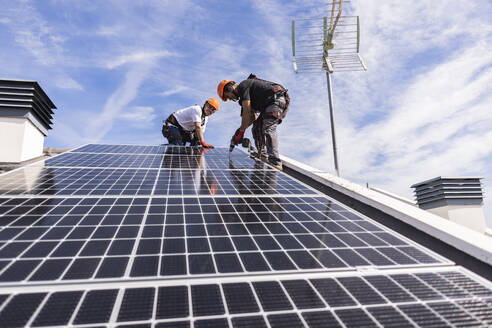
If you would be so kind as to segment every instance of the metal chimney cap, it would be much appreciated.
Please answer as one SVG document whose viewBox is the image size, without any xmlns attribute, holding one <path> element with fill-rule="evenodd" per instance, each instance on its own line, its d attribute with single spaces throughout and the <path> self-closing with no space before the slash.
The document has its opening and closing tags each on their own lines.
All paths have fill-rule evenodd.
<svg viewBox="0 0 492 328">
<path fill-rule="evenodd" d="M 452 177 L 454 176 L 438 176 L 438 177 L 430 179 L 411 185 L 411 188 L 416 188 L 423 185 L 428 184 L 430 184 L 432 182 L 436 182 L 442 180 L 478 180 L 483 179 L 483 177 L 463 176 L 459 177 L 459 176 Z"/>
<path fill-rule="evenodd" d="M 429 208 L 447 206 L 451 205 L 455 206 L 474 205 L 481 205 L 483 201 L 483 194 L 481 182 L 482 177 L 441 177 L 441 176 L 418 183 L 411 186 L 414 190 L 415 196 L 417 203 L 420 208 Z"/>
</svg>

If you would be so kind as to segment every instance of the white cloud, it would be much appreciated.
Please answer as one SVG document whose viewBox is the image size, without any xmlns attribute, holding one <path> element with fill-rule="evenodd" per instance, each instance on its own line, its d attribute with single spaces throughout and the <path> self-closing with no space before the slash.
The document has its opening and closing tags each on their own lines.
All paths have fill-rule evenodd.
<svg viewBox="0 0 492 328">
<path fill-rule="evenodd" d="M 131 63 L 131 64 L 140 63 L 146 63 L 154 61 L 161 58 L 174 55 L 173 53 L 163 50 L 158 51 L 140 51 L 132 53 L 127 55 L 123 55 L 108 61 L 105 66 L 110 69 L 113 69 L 117 67 Z"/>
<path fill-rule="evenodd" d="M 155 111 L 153 107 L 145 106 L 135 106 L 119 115 L 120 119 L 129 121 L 131 125 L 141 128 L 149 127 L 153 121 L 156 117 Z"/>
<path fill-rule="evenodd" d="M 181 85 L 180 85 L 176 87 L 165 91 L 159 94 L 166 97 L 172 95 L 178 94 L 187 91 L 191 90 L 189 87 Z"/>
<path fill-rule="evenodd" d="M 76 81 L 72 78 L 67 76 L 60 76 L 56 78 L 55 79 L 55 84 L 58 88 L 65 89 L 79 90 L 80 91 L 84 90 L 83 86 Z"/>
<path fill-rule="evenodd" d="M 122 32 L 123 28 L 123 26 L 121 25 L 112 25 L 110 26 L 100 26 L 96 32 L 95 31 L 96 35 L 102 35 L 100 36 L 110 37 L 117 36 Z"/>
</svg>

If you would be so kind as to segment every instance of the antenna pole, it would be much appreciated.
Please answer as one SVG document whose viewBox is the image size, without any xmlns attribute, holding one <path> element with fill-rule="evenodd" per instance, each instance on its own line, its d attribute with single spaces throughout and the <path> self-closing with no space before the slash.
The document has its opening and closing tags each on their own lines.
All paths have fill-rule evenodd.
<svg viewBox="0 0 492 328">
<path fill-rule="evenodd" d="M 332 136 L 333 151 L 334 159 L 334 164 L 337 176 L 339 177 L 340 176 L 338 164 L 337 148 L 336 143 L 335 129 L 334 116 L 333 100 L 331 82 L 331 77 L 329 71 L 326 71 L 327 81 L 328 98 L 329 102 L 330 114 L 331 132 Z"/>
<path fill-rule="evenodd" d="M 334 164 L 336 175 L 340 178 L 337 149 L 335 127 L 333 97 L 331 74 L 335 72 L 362 71 L 368 70 L 359 53 L 360 45 L 360 24 L 358 16 L 342 16 L 343 3 L 347 0 L 330 0 L 328 10 L 329 17 L 309 18 L 297 19 L 292 22 L 292 47 L 294 72 L 299 73 L 314 73 L 325 70 L 327 81 L 327 86 L 329 105 Z"/>
</svg>

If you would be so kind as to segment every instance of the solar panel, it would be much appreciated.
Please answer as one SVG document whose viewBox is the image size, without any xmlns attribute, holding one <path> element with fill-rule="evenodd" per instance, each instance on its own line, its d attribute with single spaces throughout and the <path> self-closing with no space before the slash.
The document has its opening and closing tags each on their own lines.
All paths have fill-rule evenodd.
<svg viewBox="0 0 492 328">
<path fill-rule="evenodd" d="M 262 195 L 266 194 L 277 195 L 291 195 L 312 194 L 313 192 L 310 188 L 281 172 L 269 169 L 261 170 L 222 170 L 210 169 L 206 170 L 178 169 L 167 170 L 127 168 L 123 169 L 109 168 L 72 168 L 50 167 L 25 167 L 4 176 L 0 177 L 0 195 L 57 195 L 61 196 L 76 195 L 84 196 L 89 195 L 198 195 Z"/>
<path fill-rule="evenodd" d="M 221 147 L 205 153 L 193 147 L 110 145 L 92 144 L 0 176 L 0 323 L 5 326 L 56 326 L 207 327 L 285 327 L 424 326 L 431 323 L 440 326 L 484 326 L 492 324 L 492 290 L 490 284 L 444 258 L 309 187 L 302 182 L 252 159 L 236 149 L 229 160 L 229 150 Z"/>
<path fill-rule="evenodd" d="M 220 280 L 212 282 L 174 281 L 159 280 L 136 284 L 132 282 L 109 282 L 103 286 L 71 285 L 69 290 L 61 285 L 52 286 L 44 292 L 19 291 L 19 287 L 2 287 L 3 310 L 0 314 L 0 322 L 7 326 L 17 326 L 30 325 L 34 326 L 71 325 L 115 323 L 150 324 L 189 325 L 212 320 L 236 327 L 269 323 L 271 326 L 290 327 L 292 323 L 299 326 L 321 327 L 330 322 L 330 327 L 357 326 L 424 326 L 432 324 L 436 326 L 485 326 L 492 323 L 491 291 L 488 299 L 463 285 L 452 285 L 460 294 L 451 295 L 438 292 L 431 300 L 417 291 L 399 283 L 398 274 L 367 274 L 353 273 L 349 276 L 340 273 L 329 277 L 317 274 L 289 277 L 274 278 L 264 277 L 252 279 L 242 276 L 226 282 Z M 445 277 L 450 275 L 469 280 L 468 276 L 458 270 L 450 271 L 440 268 L 432 274 L 440 278 L 429 281 L 420 280 L 419 270 L 405 274 L 410 279 L 418 280 L 431 290 L 438 290 L 453 282 Z M 382 282 L 387 284 L 383 290 L 378 285 Z"/>
</svg>

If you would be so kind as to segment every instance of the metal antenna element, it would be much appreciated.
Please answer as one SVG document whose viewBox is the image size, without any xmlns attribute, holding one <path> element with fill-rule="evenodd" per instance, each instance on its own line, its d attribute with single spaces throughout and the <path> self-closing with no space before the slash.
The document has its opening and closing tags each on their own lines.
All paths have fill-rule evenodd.
<svg viewBox="0 0 492 328">
<path fill-rule="evenodd" d="M 349 1 L 341 0 L 333 0 L 329 5 L 329 17 L 298 19 L 292 20 L 292 41 L 293 61 L 294 71 L 297 73 L 317 73 L 321 71 L 326 71 L 329 103 L 335 169 L 338 177 L 340 176 L 339 172 L 333 109 L 333 99 L 331 83 L 331 74 L 335 72 L 358 71 L 366 71 L 367 67 L 359 53 L 360 37 L 360 25 L 358 16 L 342 16 L 343 4 Z"/>
</svg>

